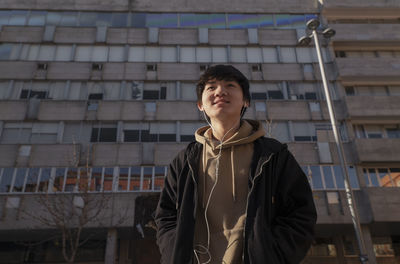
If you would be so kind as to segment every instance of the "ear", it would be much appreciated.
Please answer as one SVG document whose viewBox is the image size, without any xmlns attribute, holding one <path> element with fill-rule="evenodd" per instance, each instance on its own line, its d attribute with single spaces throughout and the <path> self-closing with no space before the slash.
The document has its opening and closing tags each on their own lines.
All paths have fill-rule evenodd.
<svg viewBox="0 0 400 264">
<path fill-rule="evenodd" d="M 244 103 L 243 107 L 249 107 L 249 102 L 248 101 L 244 101 Z"/>
<path fill-rule="evenodd" d="M 197 102 L 197 106 L 200 111 L 204 111 L 204 110 L 203 106 L 201 102 Z"/>
</svg>

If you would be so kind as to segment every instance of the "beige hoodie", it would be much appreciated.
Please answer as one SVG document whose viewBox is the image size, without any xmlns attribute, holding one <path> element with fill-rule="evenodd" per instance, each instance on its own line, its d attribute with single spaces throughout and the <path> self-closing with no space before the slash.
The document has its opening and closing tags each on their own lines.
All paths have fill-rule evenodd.
<svg viewBox="0 0 400 264">
<path fill-rule="evenodd" d="M 211 263 L 241 263 L 242 259 L 243 241 L 243 231 L 247 198 L 248 187 L 248 178 L 253 152 L 253 146 L 252 142 L 266 133 L 259 121 L 243 120 L 239 129 L 232 137 L 226 140 L 222 145 L 222 151 L 219 160 L 218 176 L 217 183 L 211 197 L 207 212 L 207 219 L 210 231 L 210 241 L 209 254 L 206 253 L 208 235 L 204 213 L 212 189 L 216 180 L 216 168 L 218 155 L 221 147 L 220 142 L 212 137 L 212 129 L 208 126 L 197 129 L 195 136 L 197 141 L 203 145 L 203 149 L 202 158 L 199 162 L 198 199 L 199 204 L 196 219 L 194 247 L 196 251 L 201 263 L 207 262 L 211 254 Z"/>
</svg>

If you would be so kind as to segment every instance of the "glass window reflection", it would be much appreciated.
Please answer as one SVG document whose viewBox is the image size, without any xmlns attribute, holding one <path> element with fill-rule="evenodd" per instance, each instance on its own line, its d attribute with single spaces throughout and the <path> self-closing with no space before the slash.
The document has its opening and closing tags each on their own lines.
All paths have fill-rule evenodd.
<svg viewBox="0 0 400 264">
<path fill-rule="evenodd" d="M 325 188 L 332 189 L 336 188 L 335 187 L 335 185 L 332 173 L 331 166 L 323 166 L 323 171 L 325 183 Z"/>
<path fill-rule="evenodd" d="M 64 12 L 63 11 L 62 16 L 60 23 L 61 26 L 75 26 L 77 25 L 78 17 L 78 13 L 76 12 Z"/>
<path fill-rule="evenodd" d="M 320 170 L 320 166 L 310 166 L 311 174 L 310 176 L 312 180 L 314 190 L 315 189 L 323 189 L 322 177 L 321 174 Z"/>
<path fill-rule="evenodd" d="M 26 24 L 27 14 L 28 16 L 28 11 L 20 10 L 13 10 L 10 17 L 9 21 L 9 25 L 20 26 L 22 26 Z"/>
<path fill-rule="evenodd" d="M 31 13 L 28 21 L 28 25 L 31 26 L 41 26 L 45 25 L 46 21 L 46 16 L 47 12 L 45 11 L 31 11 Z"/>
<path fill-rule="evenodd" d="M 13 176 L 14 168 L 3 168 L 1 177 L 0 182 L 0 192 L 9 192 L 11 185 L 12 178 Z"/>
<path fill-rule="evenodd" d="M 12 11 L 4 11 L 0 10 L 0 26 L 3 25 L 8 25 L 9 19 L 10 16 Z"/>
<path fill-rule="evenodd" d="M 228 28 L 234 29 L 239 28 L 256 28 L 259 26 L 258 15 L 252 14 L 229 14 L 228 17 Z"/>
<path fill-rule="evenodd" d="M 24 190 L 24 185 L 26 178 L 28 169 L 26 168 L 18 168 L 17 171 L 15 180 L 13 188 L 13 192 L 23 192 Z"/>
<path fill-rule="evenodd" d="M 357 177 L 356 170 L 354 166 L 349 166 L 348 169 L 349 176 L 350 180 L 350 184 L 352 188 L 359 188 L 358 180 Z"/>
<path fill-rule="evenodd" d="M 337 188 L 338 188 L 344 189 L 344 180 L 343 171 L 341 166 L 336 165 L 334 166 L 333 167 L 336 183 Z"/>
</svg>

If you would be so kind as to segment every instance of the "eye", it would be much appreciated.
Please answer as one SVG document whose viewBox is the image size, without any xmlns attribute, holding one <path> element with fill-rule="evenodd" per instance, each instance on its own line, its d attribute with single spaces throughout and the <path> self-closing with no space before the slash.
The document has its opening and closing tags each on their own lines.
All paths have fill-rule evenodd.
<svg viewBox="0 0 400 264">
<path fill-rule="evenodd" d="M 206 87 L 207 90 L 211 90 L 215 89 L 214 86 L 210 86 Z"/>
</svg>

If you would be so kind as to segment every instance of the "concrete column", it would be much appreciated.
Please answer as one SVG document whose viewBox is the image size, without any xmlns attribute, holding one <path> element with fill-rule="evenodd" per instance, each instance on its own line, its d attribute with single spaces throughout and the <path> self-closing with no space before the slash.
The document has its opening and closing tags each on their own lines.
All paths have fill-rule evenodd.
<svg viewBox="0 0 400 264">
<path fill-rule="evenodd" d="M 108 230 L 107 237 L 106 249 L 105 258 L 105 264 L 113 264 L 117 263 L 116 260 L 117 254 L 117 250 L 118 234 L 116 229 L 114 228 L 112 228 Z"/>
<path fill-rule="evenodd" d="M 361 231 L 364 239 L 365 245 L 365 249 L 368 256 L 368 264 L 377 264 L 376 258 L 374 252 L 372 239 L 369 227 L 366 225 L 361 225 Z"/>
</svg>

